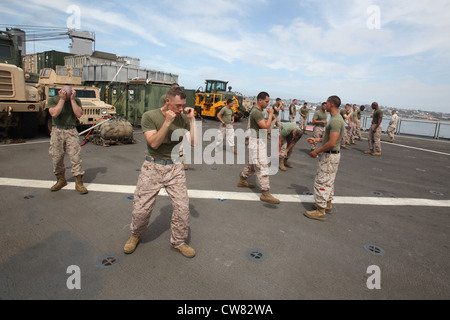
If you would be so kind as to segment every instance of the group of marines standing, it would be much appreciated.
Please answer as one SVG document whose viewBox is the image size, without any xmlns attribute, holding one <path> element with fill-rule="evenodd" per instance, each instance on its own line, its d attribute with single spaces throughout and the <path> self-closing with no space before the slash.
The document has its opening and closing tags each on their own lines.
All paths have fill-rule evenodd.
<svg viewBox="0 0 450 320">
<path fill-rule="evenodd" d="M 165 188 L 172 202 L 173 210 L 171 221 L 171 247 L 190 259 L 195 256 L 195 250 L 186 243 L 189 231 L 189 201 L 184 165 L 179 159 L 174 159 L 174 148 L 179 145 L 183 137 L 176 141 L 172 141 L 172 133 L 180 129 L 185 130 L 185 137 L 193 148 L 200 142 L 193 108 L 186 107 L 186 94 L 180 86 L 172 86 L 165 97 L 164 105 L 160 108 L 144 113 L 142 117 L 142 129 L 147 145 L 145 158 L 140 173 L 135 191 L 130 226 L 131 235 L 124 247 L 124 252 L 129 254 L 135 251 L 141 236 L 147 230 L 157 195 L 161 189 Z M 249 156 L 236 186 L 244 188 L 252 188 L 256 186 L 246 180 L 255 174 L 261 191 L 260 201 L 278 205 L 281 201 L 270 194 L 269 167 L 267 153 L 267 133 L 276 126 L 279 131 L 279 167 L 283 172 L 292 167 L 288 160 L 295 145 L 306 131 L 308 113 L 300 111 L 301 117 L 307 119 L 300 122 L 300 128 L 295 122 L 295 115 L 290 110 L 290 118 L 292 122 L 282 123 L 279 114 L 284 109 L 279 98 L 273 108 L 268 108 L 270 97 L 266 91 L 258 94 L 256 103 L 250 112 L 248 123 L 248 142 Z M 349 132 L 358 132 L 346 129 L 345 118 L 348 128 L 357 127 L 358 113 L 353 110 L 342 116 L 339 111 L 341 100 L 336 96 L 330 96 L 313 117 L 314 130 L 313 137 L 306 139 L 311 146 L 310 157 L 319 159 L 318 168 L 314 181 L 314 203 L 313 210 L 304 212 L 305 217 L 322 221 L 326 220 L 326 214 L 332 213 L 332 202 L 334 194 L 334 184 L 341 156 L 340 151 Z M 81 180 L 84 172 L 81 168 L 80 150 L 75 129 L 76 119 L 82 115 L 81 101 L 77 99 L 75 91 L 68 87 L 64 87 L 48 106 L 54 124 L 49 151 L 53 160 L 53 170 L 58 180 L 51 191 L 58 191 L 66 185 L 63 162 L 65 150 L 70 154 L 77 191 L 85 195 L 88 191 Z M 236 153 L 232 139 L 234 116 L 232 110 L 233 101 L 227 101 L 227 106 L 223 108 L 218 118 L 220 122 L 218 137 L 221 143 L 225 134 L 232 151 Z M 381 123 L 382 113 L 375 102 L 372 107 L 375 111 L 372 125 L 369 133 L 369 144 L 372 154 L 381 153 L 381 147 L 370 140 L 371 135 L 376 139 L 381 131 Z M 263 114 L 267 110 L 268 118 Z"/>
</svg>

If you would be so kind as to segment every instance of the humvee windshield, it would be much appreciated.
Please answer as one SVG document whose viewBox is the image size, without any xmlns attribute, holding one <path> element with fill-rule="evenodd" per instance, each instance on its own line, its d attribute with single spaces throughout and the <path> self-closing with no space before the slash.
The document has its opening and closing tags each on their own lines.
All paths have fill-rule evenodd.
<svg viewBox="0 0 450 320">
<path fill-rule="evenodd" d="M 96 97 L 96 95 L 94 90 L 84 90 L 76 89 L 76 97 L 79 98 L 91 98 L 95 99 Z M 62 88 L 50 88 L 49 91 L 49 97 L 57 96 L 58 95 L 58 91 Z"/>
</svg>

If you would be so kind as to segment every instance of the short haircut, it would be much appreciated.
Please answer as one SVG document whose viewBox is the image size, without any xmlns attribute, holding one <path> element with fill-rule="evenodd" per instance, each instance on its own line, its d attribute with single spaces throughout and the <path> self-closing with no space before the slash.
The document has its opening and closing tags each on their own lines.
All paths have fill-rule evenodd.
<svg viewBox="0 0 450 320">
<path fill-rule="evenodd" d="M 227 105 L 231 103 L 233 103 L 233 99 L 228 99 L 227 101 Z"/>
<path fill-rule="evenodd" d="M 261 100 L 265 100 L 268 97 L 270 97 L 268 93 L 266 92 L 260 92 L 257 97 L 257 101 Z"/>
<path fill-rule="evenodd" d="M 277 98 L 276 101 L 281 101 L 281 98 Z"/>
<path fill-rule="evenodd" d="M 173 98 L 177 96 L 178 96 L 182 99 L 186 99 L 186 94 L 183 88 L 182 88 L 178 86 L 174 86 L 170 88 L 166 95 L 166 99 L 169 98 Z"/>
<path fill-rule="evenodd" d="M 341 104 L 341 99 L 337 96 L 331 96 L 327 99 L 337 108 L 339 108 Z"/>
</svg>

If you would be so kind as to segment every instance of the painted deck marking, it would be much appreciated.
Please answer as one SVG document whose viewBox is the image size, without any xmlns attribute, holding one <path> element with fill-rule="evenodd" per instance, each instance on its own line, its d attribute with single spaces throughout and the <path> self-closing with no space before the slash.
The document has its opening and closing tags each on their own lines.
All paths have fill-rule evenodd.
<svg viewBox="0 0 450 320">
<path fill-rule="evenodd" d="M 336 196 L 332 202 L 336 204 L 364 205 L 379 206 L 413 206 L 436 207 L 450 207 L 450 200 L 439 200 L 415 198 L 368 197 L 358 197 Z M 188 190 L 188 194 L 191 199 L 222 199 L 240 201 L 260 201 L 258 193 L 220 191 L 200 190 Z M 28 188 L 49 189 L 56 181 L 4 178 L 0 178 L 0 186 Z M 106 184 L 84 183 L 90 192 L 101 192 L 127 194 L 133 194 L 135 190 L 136 186 Z M 286 194 L 273 194 L 283 203 L 314 203 L 314 196 L 310 195 Z M 71 182 L 62 190 L 75 190 L 75 182 Z M 169 196 L 163 188 L 159 194 L 163 196 Z"/>
</svg>

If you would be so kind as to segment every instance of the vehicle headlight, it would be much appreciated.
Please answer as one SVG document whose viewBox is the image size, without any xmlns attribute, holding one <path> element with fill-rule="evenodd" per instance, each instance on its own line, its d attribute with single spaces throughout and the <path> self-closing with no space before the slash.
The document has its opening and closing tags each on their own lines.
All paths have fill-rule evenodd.
<svg viewBox="0 0 450 320">
<path fill-rule="evenodd" d="M 105 115 L 107 114 L 107 109 L 105 108 L 106 109 L 102 109 L 101 112 L 104 116 Z"/>
</svg>

